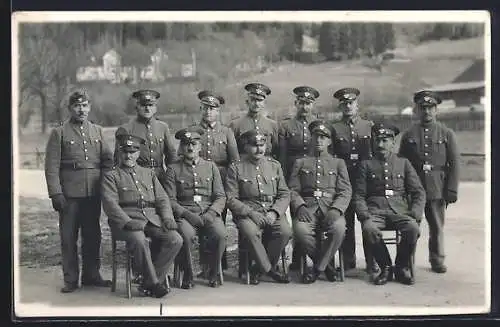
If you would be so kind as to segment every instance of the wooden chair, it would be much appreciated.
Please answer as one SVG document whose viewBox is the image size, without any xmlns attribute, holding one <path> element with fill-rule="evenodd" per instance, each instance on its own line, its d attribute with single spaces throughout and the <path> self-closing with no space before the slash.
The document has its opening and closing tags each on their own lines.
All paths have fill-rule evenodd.
<svg viewBox="0 0 500 327">
<path fill-rule="evenodd" d="M 204 259 L 212 254 L 208 248 L 207 244 L 208 242 L 208 236 L 203 235 L 199 241 L 199 246 L 198 246 L 200 258 L 202 262 L 202 272 L 204 273 L 203 278 L 208 280 L 209 266 L 208 262 Z M 174 286 L 180 288 L 181 284 L 183 271 L 182 270 L 179 257 L 175 259 L 174 268 L 174 280 L 173 282 Z M 219 277 L 220 284 L 222 285 L 224 281 L 222 266 L 222 261 L 219 261 L 218 265 Z M 193 266 L 192 258 L 188 258 L 191 262 L 191 266 Z"/>
<path fill-rule="evenodd" d="M 250 253 L 249 245 L 238 230 L 238 240 L 239 262 L 239 266 L 238 277 L 240 278 L 245 274 L 245 281 L 248 286 L 250 283 L 250 275 L 249 268 L 251 264 L 252 259 Z M 283 272 L 286 277 L 288 277 L 288 274 L 286 262 L 288 258 L 286 252 L 285 247 L 281 253 L 281 263 Z M 263 237 L 263 244 L 266 244 L 265 234 Z"/>
<path fill-rule="evenodd" d="M 400 231 L 395 229 L 394 227 L 389 226 L 381 230 L 383 232 L 394 232 L 394 236 L 384 237 L 383 238 L 384 241 L 386 245 L 395 245 L 396 247 L 396 252 L 401 240 L 401 233 Z M 415 249 L 412 254 L 411 252 L 410 255 L 410 259 L 409 266 L 410 272 L 413 278 L 415 278 Z"/>
<path fill-rule="evenodd" d="M 127 250 L 126 245 L 126 241 L 117 239 L 112 235 L 112 281 L 111 292 L 115 292 L 116 290 L 117 279 L 118 261 L 117 243 L 119 242 L 123 243 L 126 255 L 126 287 L 127 297 L 129 300 L 132 296 L 132 261 L 133 257 L 131 253 Z M 169 278 L 167 275 L 166 282 L 167 288 L 170 288 L 169 283 Z M 151 238 L 146 238 L 146 239 L 151 245 Z"/>
<path fill-rule="evenodd" d="M 345 272 L 343 256 L 342 245 L 338 250 L 339 263 L 339 267 L 336 267 L 337 276 L 339 279 L 339 281 L 344 282 L 345 278 Z M 302 277 L 307 269 L 307 258 L 305 253 L 299 248 L 299 252 L 302 252 L 300 256 L 300 276 Z M 325 232 L 321 233 L 317 233 L 319 247 L 323 246 L 322 245 L 322 242 L 327 239 L 327 234 L 328 233 Z M 331 260 L 331 264 L 335 267 L 335 255 L 334 255 Z"/>
</svg>

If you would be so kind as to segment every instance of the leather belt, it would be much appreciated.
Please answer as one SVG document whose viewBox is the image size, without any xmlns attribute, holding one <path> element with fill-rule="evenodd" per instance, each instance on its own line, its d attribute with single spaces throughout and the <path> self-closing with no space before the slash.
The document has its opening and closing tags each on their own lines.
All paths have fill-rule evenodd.
<svg viewBox="0 0 500 327">
<path fill-rule="evenodd" d="M 72 170 L 91 169 L 98 169 L 102 168 L 100 163 L 82 162 L 61 162 L 60 167 L 61 169 Z"/>
<path fill-rule="evenodd" d="M 331 193 L 319 190 L 315 190 L 317 191 L 306 192 L 302 192 L 300 193 L 302 197 L 312 197 L 319 198 L 323 197 L 328 198 L 333 198 L 333 194 Z"/>
<path fill-rule="evenodd" d="M 378 197 L 395 196 L 404 196 L 405 194 L 405 193 L 392 190 L 384 190 L 384 191 L 372 193 L 369 194 L 368 197 Z"/>
<path fill-rule="evenodd" d="M 251 197 L 243 197 L 239 198 L 239 200 L 244 201 L 253 201 L 270 202 L 270 203 L 274 202 L 274 196 L 270 195 L 259 195 L 261 196 Z"/>
<path fill-rule="evenodd" d="M 438 171 L 445 170 L 446 167 L 444 166 L 438 166 L 430 164 L 422 164 L 422 166 L 421 170 L 424 171 Z"/>
<path fill-rule="evenodd" d="M 150 163 L 138 163 L 141 167 L 148 168 L 157 168 L 162 167 L 164 166 L 160 164 Z"/>
<path fill-rule="evenodd" d="M 203 202 L 201 201 L 211 202 L 211 197 L 202 195 L 194 195 L 192 196 L 178 196 L 177 199 L 178 201 L 183 202 L 191 202 L 191 201 L 196 203 Z"/>
<path fill-rule="evenodd" d="M 120 207 L 143 208 L 154 208 L 156 207 L 156 203 L 152 201 L 139 200 L 137 201 L 121 202 L 119 203 Z"/>
</svg>

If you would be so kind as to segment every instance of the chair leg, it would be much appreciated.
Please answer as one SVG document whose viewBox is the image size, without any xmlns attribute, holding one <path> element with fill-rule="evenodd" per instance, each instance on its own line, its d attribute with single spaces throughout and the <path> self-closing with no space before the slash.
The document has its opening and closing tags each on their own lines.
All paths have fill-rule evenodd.
<svg viewBox="0 0 500 327">
<path fill-rule="evenodd" d="M 288 272 L 286 262 L 286 251 L 287 250 L 283 249 L 281 255 L 281 260 L 283 272 L 283 275 L 286 277 L 288 277 Z"/>
<path fill-rule="evenodd" d="M 132 264 L 132 259 L 130 255 L 130 254 L 127 253 L 127 261 L 126 280 L 127 293 L 127 297 L 129 300 L 132 296 L 131 294 L 131 290 L 132 284 L 131 286 Z"/>
<path fill-rule="evenodd" d="M 111 292 L 115 292 L 116 291 L 117 275 L 117 254 L 116 247 L 117 247 L 115 238 L 112 241 L 112 279 Z"/>
<path fill-rule="evenodd" d="M 245 249 L 244 252 L 244 261 L 245 263 L 244 268 L 244 272 L 246 280 L 246 284 L 249 285 L 250 283 L 250 273 L 249 269 L 250 265 L 250 256 L 248 250 Z"/>
<path fill-rule="evenodd" d="M 300 276 L 302 279 L 307 270 L 307 256 L 305 254 L 301 253 L 300 255 L 300 259 L 299 263 L 300 267 L 299 266 L 300 272 Z"/>
<path fill-rule="evenodd" d="M 223 270 L 222 261 L 219 261 L 219 268 L 218 266 L 219 272 L 218 270 L 219 280 L 220 284 L 222 285 L 224 282 Z"/>
<path fill-rule="evenodd" d="M 178 262 L 175 262 L 174 265 L 174 281 L 173 286 L 179 288 L 180 288 L 181 284 L 181 271 L 180 266 Z"/>
<path fill-rule="evenodd" d="M 344 282 L 345 278 L 345 272 L 344 261 L 342 247 L 340 247 L 338 253 L 339 259 L 340 281 L 343 282 Z"/>
</svg>

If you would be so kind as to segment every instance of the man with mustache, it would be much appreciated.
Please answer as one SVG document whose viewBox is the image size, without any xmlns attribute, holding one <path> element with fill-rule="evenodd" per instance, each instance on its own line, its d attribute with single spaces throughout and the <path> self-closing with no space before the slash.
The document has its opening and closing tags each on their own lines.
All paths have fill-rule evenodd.
<svg viewBox="0 0 500 327">
<path fill-rule="evenodd" d="M 278 150 L 279 146 L 278 141 L 278 126 L 277 122 L 265 116 L 263 113 L 265 106 L 266 97 L 270 95 L 271 91 L 269 87 L 260 83 L 250 83 L 245 86 L 245 90 L 248 92 L 248 96 L 246 100 L 246 104 L 248 108 L 248 113 L 244 116 L 230 122 L 229 126 L 234 133 L 236 139 L 239 140 L 241 135 L 250 130 L 255 130 L 265 135 L 266 135 L 266 155 L 276 158 L 279 156 Z M 241 155 L 241 146 L 239 149 Z"/>
<path fill-rule="evenodd" d="M 175 216 L 179 226 L 179 230 L 185 242 L 180 255 L 181 267 L 184 273 L 181 288 L 188 289 L 194 287 L 191 254 L 194 236 L 198 234 L 200 239 L 205 236 L 208 238 L 207 247 L 211 255 L 207 259 L 209 263 L 209 287 L 220 287 L 219 272 L 219 267 L 225 247 L 226 230 L 221 216 L 226 204 L 226 198 L 219 170 L 214 162 L 203 159 L 199 154 L 201 147 L 201 136 L 205 131 L 200 127 L 194 126 L 189 128 L 180 130 L 175 134 L 175 138 L 180 140 L 180 149 L 181 157 L 179 161 L 168 166 L 164 183 L 166 191 L 170 198 Z"/>
<path fill-rule="evenodd" d="M 111 286 L 111 281 L 103 279 L 100 274 L 100 255 L 101 231 L 99 222 L 101 211 L 100 186 L 102 170 L 113 166 L 113 155 L 111 150 L 104 140 L 102 128 L 88 121 L 88 116 L 91 109 L 90 96 L 86 90 L 77 90 L 70 95 L 68 109 L 71 116 L 62 126 L 53 129 L 49 138 L 46 149 L 45 172 L 49 196 L 52 201 L 52 206 L 59 214 L 59 229 L 61 240 L 62 266 L 64 275 L 64 286 L 60 292 L 67 293 L 75 291 L 78 287 L 80 270 L 79 266 L 77 242 L 79 229 L 81 229 L 82 245 L 82 268 L 81 285 L 86 286 L 94 286 L 107 287 Z"/>
<path fill-rule="evenodd" d="M 288 182 L 289 180 L 293 164 L 297 158 L 303 158 L 309 154 L 311 147 L 311 137 L 308 126 L 316 117 L 312 112 L 313 107 L 316 100 L 320 94 L 316 89 L 308 86 L 299 86 L 293 89 L 293 93 L 296 95 L 295 106 L 297 110 L 296 116 L 292 118 L 285 118 L 280 124 L 278 133 L 279 143 L 279 159 L 283 169 L 285 178 Z M 292 262 L 290 266 L 290 270 L 297 270 L 299 267 L 299 260 L 295 246 L 292 255 Z"/>
<path fill-rule="evenodd" d="M 432 91 L 423 90 L 414 94 L 414 100 L 418 114 L 420 118 L 420 122 L 412 126 L 402 135 L 400 148 L 399 152 L 401 156 L 408 158 L 417 172 L 426 191 L 425 215 L 429 228 L 429 259 L 432 270 L 437 273 L 444 273 L 448 270 L 444 262 L 445 257 L 444 248 L 444 229 L 445 211 L 448 205 L 457 201 L 457 197 L 459 177 L 459 153 L 455 132 L 436 120 L 437 105 L 441 103 L 440 97 Z"/>
<path fill-rule="evenodd" d="M 126 134 L 134 134 L 146 140 L 145 144 L 141 145 L 140 154 L 137 162 L 140 166 L 154 170 L 158 178 L 161 180 L 164 173 L 164 164 L 167 165 L 175 161 L 177 157 L 174 142 L 168 124 L 155 118 L 158 102 L 160 95 L 156 90 L 138 90 L 131 95 L 136 101 L 136 105 L 137 117 L 117 128 L 115 135 Z M 117 162 L 117 147 L 115 147 L 115 162 Z"/>
<path fill-rule="evenodd" d="M 346 223 L 343 215 L 351 200 L 352 191 L 346 166 L 344 160 L 335 158 L 328 153 L 328 147 L 331 142 L 331 129 L 321 120 L 315 120 L 308 127 L 311 135 L 313 150 L 310 156 L 297 159 L 293 166 L 289 182 L 289 186 L 292 192 L 290 205 L 292 213 L 295 239 L 305 253 L 313 259 L 314 264 L 312 272 L 305 272 L 301 279 L 305 284 L 314 283 L 323 271 L 330 282 L 336 281 L 335 267 L 330 264 L 333 257 L 340 247 L 344 238 Z M 327 238 L 325 242 L 318 241 L 318 236 L 322 234 L 326 233 Z"/>
<path fill-rule="evenodd" d="M 144 277 L 139 288 L 145 295 L 160 298 L 165 296 L 169 291 L 166 285 L 167 272 L 183 243 L 182 238 L 176 230 L 177 226 L 168 197 L 155 174 L 151 169 L 141 167 L 137 165 L 137 160 L 140 154 L 140 147 L 146 142 L 142 138 L 129 134 L 118 134 L 117 138 L 118 156 L 118 165 L 104 174 L 102 185 L 103 208 L 108 217 L 108 222 L 113 235 L 117 240 L 126 240 L 128 250 L 133 254 L 133 265 L 140 274 Z M 158 253 L 151 253 L 146 237 L 150 238 L 157 247 Z"/>
<path fill-rule="evenodd" d="M 280 163 L 272 158 L 265 156 L 266 150 L 266 136 L 256 130 L 251 130 L 241 135 L 240 143 L 244 151 L 240 161 L 231 164 L 228 170 L 226 181 L 226 187 L 227 205 L 233 216 L 233 220 L 238 228 L 245 242 L 248 242 L 251 254 L 257 263 L 249 267 L 250 275 L 250 283 L 254 285 L 259 284 L 261 275 L 264 273 L 279 283 L 289 283 L 288 278 L 279 273 L 276 268 L 281 252 L 289 241 L 292 235 L 291 229 L 286 219 L 285 213 L 290 201 L 290 192 L 285 182 Z M 264 246 L 261 239 L 265 234 L 266 246 Z"/>
<path fill-rule="evenodd" d="M 239 160 L 240 158 L 234 134 L 231 129 L 221 124 L 219 118 L 221 106 L 225 104 L 225 100 L 222 96 L 207 90 L 197 93 L 200 100 L 200 109 L 202 117 L 199 123 L 194 125 L 202 128 L 204 132 L 201 136 L 200 142 L 201 146 L 200 157 L 208 161 L 214 162 L 218 167 L 223 183 L 225 179 L 227 169 L 231 163 Z M 221 215 L 224 225 L 226 222 L 227 208 L 224 208 Z M 226 251 L 224 254 L 222 262 L 223 269 L 227 269 Z"/>
<path fill-rule="evenodd" d="M 394 153 L 395 139 L 399 132 L 398 128 L 388 124 L 379 123 L 374 125 L 372 129 L 375 151 L 373 158 L 361 162 L 356 180 L 353 199 L 357 216 L 362 225 L 363 237 L 368 243 L 381 271 L 373 280 L 374 285 L 384 285 L 395 276 L 396 280 L 404 284 L 410 285 L 415 282 L 409 268 L 411 255 L 415 250 L 416 244 L 420 234 L 419 225 L 422 218 L 425 201 L 425 191 L 415 170 L 407 159 L 400 157 Z M 398 245 L 394 271 L 392 265 L 391 258 L 382 236 L 381 230 L 387 227 L 394 228 L 401 232 L 401 240 Z"/>
<path fill-rule="evenodd" d="M 346 162 L 351 184 L 353 185 L 358 172 L 359 164 L 362 160 L 366 160 L 372 158 L 371 135 L 371 128 L 374 122 L 363 119 L 359 116 L 358 96 L 360 95 L 360 91 L 355 88 L 348 87 L 337 90 L 333 95 L 339 102 L 338 106 L 342 113 L 342 117 L 340 121 L 332 122 L 332 138 L 331 153 L 337 157 L 342 159 Z M 348 270 L 356 268 L 355 237 L 355 213 L 352 201 L 345 213 L 345 217 L 347 225 L 347 229 L 342 248 L 345 266 Z M 366 271 L 371 275 L 378 273 L 378 268 L 375 263 L 365 240 L 363 240 L 363 246 L 366 264 Z"/>
</svg>

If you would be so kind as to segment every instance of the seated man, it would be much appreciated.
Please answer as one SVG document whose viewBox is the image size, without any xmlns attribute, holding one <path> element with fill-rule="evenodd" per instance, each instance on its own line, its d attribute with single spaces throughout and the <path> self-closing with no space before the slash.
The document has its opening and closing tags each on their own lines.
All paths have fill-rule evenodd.
<svg viewBox="0 0 500 327">
<path fill-rule="evenodd" d="M 371 127 L 374 141 L 374 158 L 362 161 L 356 181 L 354 192 L 354 200 L 357 217 L 362 224 L 363 237 L 367 238 L 376 261 L 381 269 L 380 274 L 373 279 L 375 285 L 383 285 L 392 279 L 394 273 L 396 280 L 404 284 L 413 284 L 414 280 L 409 269 L 410 255 L 414 252 L 419 235 L 419 224 L 422 218 L 425 201 L 425 192 L 417 174 L 409 161 L 393 153 L 395 143 L 394 138 L 399 132 L 398 128 L 385 124 L 379 123 Z M 393 272 L 391 259 L 387 248 L 383 240 L 381 232 L 386 226 L 399 230 L 402 235 L 395 262 L 395 271 Z"/>
<path fill-rule="evenodd" d="M 193 288 L 193 271 L 191 257 L 191 250 L 194 237 L 197 232 L 201 239 L 202 235 L 208 237 L 208 243 L 205 247 L 211 255 L 209 259 L 209 287 L 220 287 L 219 272 L 219 267 L 225 248 L 225 241 L 226 231 L 221 215 L 227 202 L 219 170 L 214 162 L 205 160 L 200 157 L 201 144 L 200 140 L 204 130 L 200 127 L 194 126 L 187 129 L 180 130 L 175 134 L 175 138 L 180 140 L 180 159 L 167 167 L 166 176 L 164 183 L 165 189 L 170 198 L 174 214 L 178 222 L 179 230 L 184 240 L 184 244 L 180 254 L 184 273 L 181 288 L 188 289 Z"/>
<path fill-rule="evenodd" d="M 128 134 L 117 135 L 119 165 L 104 173 L 102 184 L 102 197 L 103 209 L 107 215 L 111 231 L 116 239 L 125 240 L 128 248 L 133 254 L 133 265 L 144 278 L 139 288 L 147 295 L 160 298 L 169 293 L 165 281 L 168 268 L 172 263 L 182 246 L 182 238 L 176 230 L 177 228 L 168 197 L 155 174 L 151 169 L 141 167 L 136 164 L 141 143 L 146 141 L 136 136 Z M 158 252 L 153 261 L 147 237 L 151 238 L 153 243 L 157 243 Z"/>
<path fill-rule="evenodd" d="M 250 282 L 254 285 L 259 284 L 261 273 L 265 273 L 279 283 L 289 283 L 288 279 L 275 270 L 281 253 L 292 236 L 292 231 L 286 219 L 285 213 L 290 201 L 290 192 L 285 182 L 281 166 L 279 162 L 269 157 L 265 157 L 266 145 L 266 136 L 255 130 L 251 130 L 242 134 L 239 141 L 244 151 L 240 160 L 231 164 L 228 170 L 226 180 L 226 192 L 228 209 L 232 212 L 234 221 L 241 233 L 245 241 L 249 243 L 250 250 L 257 263 L 250 267 Z M 267 247 L 263 245 L 261 239 L 262 233 L 266 233 Z"/>
<path fill-rule="evenodd" d="M 289 186 L 292 192 L 290 209 L 292 213 L 295 238 L 300 247 L 314 262 L 312 273 L 306 271 L 302 277 L 303 282 L 308 284 L 316 281 L 323 271 L 330 282 L 336 281 L 335 270 L 329 263 L 342 244 L 346 229 L 346 222 L 343 215 L 351 199 L 352 191 L 345 161 L 335 158 L 327 152 L 331 142 L 331 130 L 323 121 L 317 120 L 310 123 L 308 127 L 311 134 L 312 152 L 309 156 L 297 159 L 294 163 L 289 181 Z M 317 239 L 317 233 L 326 233 L 327 241 L 318 249 Z"/>
</svg>

